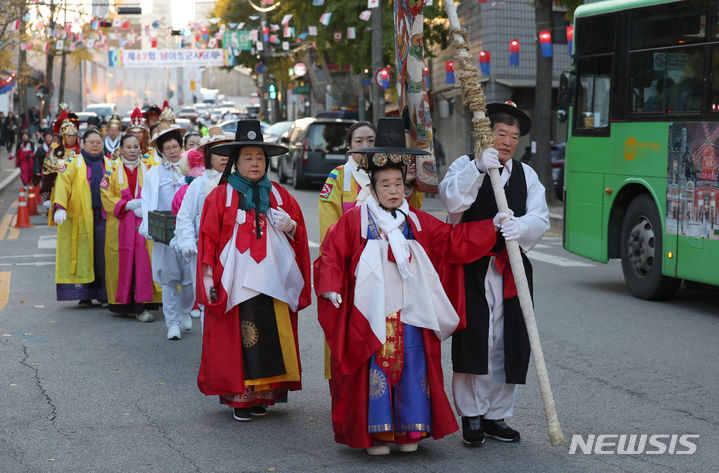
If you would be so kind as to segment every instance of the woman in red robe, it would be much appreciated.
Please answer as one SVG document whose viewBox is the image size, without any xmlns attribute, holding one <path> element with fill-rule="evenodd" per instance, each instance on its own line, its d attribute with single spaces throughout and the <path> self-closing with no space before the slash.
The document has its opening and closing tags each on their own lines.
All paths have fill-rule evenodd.
<svg viewBox="0 0 719 473">
<path fill-rule="evenodd" d="M 331 369 L 332 419 L 336 441 L 357 448 L 366 448 L 370 455 L 389 454 L 388 442 L 395 442 L 401 452 L 415 451 L 419 440 L 430 435 L 437 439 L 458 430 L 456 420 L 445 393 L 441 363 L 441 342 L 460 326 L 461 300 L 448 298 L 440 282 L 439 269 L 445 281 L 462 284 L 461 263 L 475 260 L 488 253 L 496 241 L 496 229 L 491 219 L 452 226 L 408 205 L 404 196 L 405 169 L 412 155 L 425 152 L 404 147 L 403 119 L 380 119 L 375 147 L 356 151 L 367 154 L 361 164 L 369 171 L 372 196 L 365 203 L 346 212 L 329 230 L 321 246 L 321 255 L 315 262 L 314 285 L 318 300 L 319 320 L 331 349 Z"/>
<path fill-rule="evenodd" d="M 197 298 L 205 307 L 202 359 L 198 376 L 198 387 L 205 395 L 219 395 L 221 402 L 233 408 L 233 417 L 239 421 L 249 421 L 254 416 L 265 415 L 267 406 L 286 401 L 288 390 L 301 390 L 301 369 L 297 330 L 297 312 L 310 304 L 310 265 L 308 241 L 303 216 L 298 203 L 283 187 L 266 178 L 268 156 L 286 153 L 286 147 L 264 143 L 259 120 L 240 120 L 234 142 L 213 147 L 213 153 L 230 157 L 218 186 L 206 198 L 201 218 L 198 247 Z"/>
</svg>

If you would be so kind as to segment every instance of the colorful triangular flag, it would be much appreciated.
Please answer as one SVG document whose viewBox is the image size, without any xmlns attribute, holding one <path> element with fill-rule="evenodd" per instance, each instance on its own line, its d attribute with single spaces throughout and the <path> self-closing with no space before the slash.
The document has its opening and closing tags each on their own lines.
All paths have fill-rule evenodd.
<svg viewBox="0 0 719 473">
<path fill-rule="evenodd" d="M 319 22 L 326 26 L 330 23 L 330 20 L 332 13 L 325 13 L 320 17 Z"/>
</svg>

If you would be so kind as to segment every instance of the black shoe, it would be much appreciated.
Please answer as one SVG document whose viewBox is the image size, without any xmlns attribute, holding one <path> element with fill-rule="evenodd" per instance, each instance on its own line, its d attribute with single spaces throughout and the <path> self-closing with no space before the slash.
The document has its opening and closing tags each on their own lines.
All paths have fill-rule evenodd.
<svg viewBox="0 0 719 473">
<path fill-rule="evenodd" d="M 267 415 L 267 409 L 265 406 L 259 405 L 255 405 L 250 408 L 249 411 L 252 416 L 263 416 Z"/>
<path fill-rule="evenodd" d="M 477 447 L 482 446 L 485 442 L 485 436 L 482 427 L 480 416 L 468 417 L 462 416 L 462 440 L 465 446 L 470 447 Z"/>
<path fill-rule="evenodd" d="M 80 300 L 78 304 L 79 307 L 84 308 L 88 308 L 92 307 L 92 301 L 90 300 Z"/>
<path fill-rule="evenodd" d="M 249 408 L 233 408 L 233 418 L 238 421 L 244 422 L 248 422 L 252 419 Z"/>
<path fill-rule="evenodd" d="M 485 419 L 481 419 L 482 427 L 486 436 L 504 442 L 516 442 L 520 441 L 520 436 L 519 432 L 509 427 L 504 421 L 504 419 L 493 420 Z"/>
</svg>

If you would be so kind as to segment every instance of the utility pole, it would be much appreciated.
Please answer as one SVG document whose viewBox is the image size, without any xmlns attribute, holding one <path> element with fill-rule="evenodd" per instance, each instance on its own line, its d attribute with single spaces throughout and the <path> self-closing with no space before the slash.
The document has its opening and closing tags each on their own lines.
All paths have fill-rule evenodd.
<svg viewBox="0 0 719 473">
<path fill-rule="evenodd" d="M 371 79 L 372 101 L 372 105 L 373 113 L 372 118 L 375 125 L 379 117 L 384 116 L 384 98 L 382 90 L 376 90 L 376 84 L 373 84 L 374 80 L 374 75 L 382 66 L 382 1 L 378 6 L 371 10 L 371 21 L 372 25 L 371 36 L 371 46 L 372 68 L 373 78 Z"/>
<path fill-rule="evenodd" d="M 26 69 L 26 52 L 24 48 L 19 49 L 18 60 L 17 79 L 18 85 L 19 109 L 23 114 L 27 109 L 27 94 L 26 90 L 27 86 L 27 79 L 24 72 Z M 21 18 L 20 23 L 20 30 L 22 36 L 25 32 L 25 20 Z M 21 36 L 20 41 L 24 40 Z"/>
<path fill-rule="evenodd" d="M 49 50 L 46 56 L 46 64 L 45 81 L 50 88 L 50 93 L 44 102 L 43 111 L 44 116 L 52 117 L 50 110 L 50 105 L 51 101 L 50 98 L 54 89 L 53 82 L 54 56 L 55 52 L 54 50 Z M 56 5 L 54 0 L 50 0 L 49 4 L 50 14 L 49 30 L 53 31 L 56 25 L 55 16 Z"/>
<path fill-rule="evenodd" d="M 267 121 L 269 117 L 268 108 L 268 101 L 266 98 L 266 94 L 268 94 L 269 74 L 268 61 L 269 63 L 269 55 L 268 44 L 265 37 L 264 31 L 267 26 L 267 16 L 266 12 L 261 12 L 261 30 L 260 32 L 262 40 L 262 52 L 261 56 L 262 64 L 262 81 L 260 93 L 261 103 L 262 119 Z"/>
<path fill-rule="evenodd" d="M 63 47 L 61 59 L 61 67 L 59 84 L 58 101 L 58 105 L 62 104 L 64 101 L 65 75 L 66 75 L 66 57 L 65 46 L 63 43 Z M 66 4 L 68 0 L 64 0 L 63 7 L 63 25 L 65 25 L 67 21 L 66 18 L 67 8 Z"/>
</svg>

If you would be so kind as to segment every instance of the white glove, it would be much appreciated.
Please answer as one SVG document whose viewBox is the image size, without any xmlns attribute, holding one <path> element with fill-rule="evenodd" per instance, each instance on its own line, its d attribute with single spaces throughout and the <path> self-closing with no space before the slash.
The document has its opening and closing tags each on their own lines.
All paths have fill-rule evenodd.
<svg viewBox="0 0 719 473">
<path fill-rule="evenodd" d="M 486 173 L 488 169 L 493 168 L 501 168 L 502 166 L 499 160 L 499 154 L 497 150 L 493 148 L 488 148 L 482 152 L 479 160 L 475 159 L 475 163 L 478 169 L 482 173 Z"/>
<path fill-rule="evenodd" d="M 206 299 L 209 302 L 213 302 L 211 291 L 214 286 L 213 276 L 213 272 L 212 268 L 208 265 L 203 265 L 203 272 L 202 276 Z"/>
<path fill-rule="evenodd" d="M 502 235 L 507 241 L 512 240 L 518 240 L 520 237 L 520 229 L 518 220 L 513 217 L 501 223 L 501 229 Z"/>
<path fill-rule="evenodd" d="M 59 226 L 60 225 L 65 221 L 67 217 L 66 210 L 62 209 L 57 209 L 54 213 L 54 217 L 53 217 L 55 224 Z"/>
<path fill-rule="evenodd" d="M 49 209 L 51 206 L 51 201 L 49 200 L 45 200 L 47 201 L 44 201 L 42 205 L 43 205 L 44 208 Z"/>
<path fill-rule="evenodd" d="M 181 249 L 181 254 L 188 259 L 196 255 L 197 255 L 197 248 L 195 247 L 187 247 Z"/>
<path fill-rule="evenodd" d="M 126 202 L 125 207 L 125 211 L 128 212 L 132 211 L 133 212 L 141 207 L 141 199 L 133 199 Z"/>
<path fill-rule="evenodd" d="M 143 218 L 143 215 L 141 207 L 138 207 L 132 210 L 136 217 L 139 218 Z M 127 210 L 127 205 L 126 208 Z"/>
<path fill-rule="evenodd" d="M 503 212 L 498 212 L 493 219 L 494 227 L 495 227 L 495 231 L 499 229 L 503 220 L 514 216 L 513 212 L 510 208 L 509 210 L 508 208 L 509 212 L 508 214 Z"/>
<path fill-rule="evenodd" d="M 340 304 L 342 303 L 342 299 L 340 295 L 336 292 L 331 291 L 323 294 L 321 295 L 326 298 L 333 304 L 335 308 L 339 308 Z"/>
<path fill-rule="evenodd" d="M 289 214 L 282 209 L 278 209 L 270 208 L 275 228 L 280 231 L 284 232 L 290 235 L 294 234 L 296 227 L 296 223 L 289 215 Z"/>
</svg>

